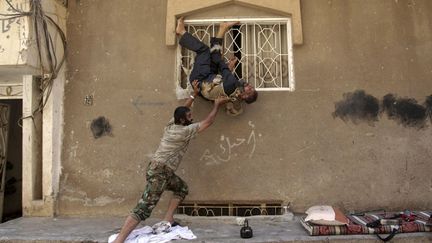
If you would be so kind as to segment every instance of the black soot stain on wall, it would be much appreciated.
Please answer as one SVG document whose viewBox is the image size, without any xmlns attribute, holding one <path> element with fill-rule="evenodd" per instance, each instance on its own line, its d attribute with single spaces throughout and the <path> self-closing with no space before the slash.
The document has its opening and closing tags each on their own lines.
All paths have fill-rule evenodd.
<svg viewBox="0 0 432 243">
<path fill-rule="evenodd" d="M 416 100 L 411 98 L 399 98 L 392 94 L 388 94 L 383 97 L 383 110 L 387 115 L 389 119 L 394 120 L 399 124 L 403 125 L 405 127 L 423 128 L 426 124 L 427 115 L 426 114 L 426 108 L 418 104 Z"/>
<path fill-rule="evenodd" d="M 112 135 L 112 130 L 111 126 L 106 118 L 102 116 L 100 116 L 92 121 L 91 126 L 91 130 L 95 139 L 99 138 L 105 135 Z"/>
<path fill-rule="evenodd" d="M 425 105 L 420 105 L 415 99 L 409 98 L 402 98 L 390 93 L 384 96 L 381 102 L 373 96 L 368 94 L 363 90 L 356 90 L 356 91 L 343 94 L 343 100 L 335 103 L 335 110 L 332 114 L 334 118 L 338 117 L 346 122 L 350 120 L 356 125 L 359 121 L 367 122 L 373 126 L 375 121 L 378 121 L 380 114 L 383 113 L 387 114 L 388 118 L 395 121 L 399 124 L 405 127 L 410 127 L 420 129 L 426 127 L 426 124 L 428 116 L 432 121 L 432 95 L 426 97 Z"/>
<path fill-rule="evenodd" d="M 335 104 L 335 112 L 332 113 L 333 117 L 337 117 L 341 118 L 345 122 L 349 120 L 356 124 L 360 121 L 365 121 L 373 125 L 373 122 L 378 121 L 378 117 L 380 109 L 379 106 L 379 100 L 371 95 L 366 94 L 364 90 L 357 90 L 351 93 L 346 93 L 343 95 L 344 99 L 336 103 Z"/>
<path fill-rule="evenodd" d="M 430 95 L 426 97 L 425 105 L 427 114 L 429 117 L 429 118 L 431 121 L 432 123 L 432 95 Z"/>
</svg>

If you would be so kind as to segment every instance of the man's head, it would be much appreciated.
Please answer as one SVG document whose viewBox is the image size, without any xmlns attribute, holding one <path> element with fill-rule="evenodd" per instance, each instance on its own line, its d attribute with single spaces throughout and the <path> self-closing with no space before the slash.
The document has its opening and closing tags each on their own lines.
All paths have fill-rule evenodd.
<svg viewBox="0 0 432 243">
<path fill-rule="evenodd" d="M 242 99 L 243 100 L 248 104 L 252 103 L 256 101 L 258 96 L 258 93 L 252 85 L 248 83 L 247 82 L 244 86 L 244 90 L 240 95 Z"/>
<path fill-rule="evenodd" d="M 182 125 L 186 126 L 192 124 L 193 120 L 192 118 L 192 114 L 189 108 L 184 106 L 180 106 L 176 108 L 174 112 L 174 123 L 178 125 Z"/>
</svg>

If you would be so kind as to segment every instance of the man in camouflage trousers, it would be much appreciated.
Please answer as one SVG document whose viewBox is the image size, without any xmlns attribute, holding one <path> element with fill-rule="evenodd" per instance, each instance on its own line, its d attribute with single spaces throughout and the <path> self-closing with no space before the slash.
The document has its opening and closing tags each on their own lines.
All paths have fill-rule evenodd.
<svg viewBox="0 0 432 243">
<path fill-rule="evenodd" d="M 230 28 L 239 22 L 224 22 L 219 25 L 217 36 L 210 39 L 210 47 L 203 43 L 186 31 L 183 18 L 180 18 L 177 25 L 176 32 L 180 37 L 179 44 L 187 49 L 194 51 L 196 55 L 193 68 L 188 81 L 192 82 L 198 80 L 200 88 L 200 93 L 205 99 L 214 100 L 218 97 L 222 96 L 229 97 L 230 101 L 227 104 L 227 114 L 236 116 L 243 111 L 241 104 L 243 101 L 249 104 L 256 101 L 258 94 L 254 87 L 243 80 L 240 80 L 231 73 L 236 60 L 232 58 L 228 66 L 224 61 L 222 57 L 222 44 L 225 34 Z"/>
<path fill-rule="evenodd" d="M 157 233 L 168 230 L 174 222 L 173 214 L 180 202 L 185 198 L 188 193 L 188 186 L 183 180 L 174 173 L 179 165 L 183 156 L 186 151 L 190 141 L 193 138 L 199 133 L 207 129 L 214 121 L 219 107 L 229 99 L 221 97 L 215 100 L 213 109 L 202 122 L 193 123 L 192 115 L 190 108 L 196 95 L 199 93 L 198 86 L 198 82 L 193 82 L 194 94 L 187 99 L 184 106 L 177 107 L 174 113 L 174 118 L 171 119 L 165 128 L 159 147 L 153 156 L 147 168 L 146 174 L 147 184 L 144 192 L 141 198 L 126 220 L 120 232 L 114 242 L 117 243 L 124 242 L 132 230 L 135 229 L 139 222 L 148 218 L 165 190 L 173 191 L 173 196 L 170 201 L 169 206 L 163 221 L 153 226 L 154 232 Z"/>
</svg>

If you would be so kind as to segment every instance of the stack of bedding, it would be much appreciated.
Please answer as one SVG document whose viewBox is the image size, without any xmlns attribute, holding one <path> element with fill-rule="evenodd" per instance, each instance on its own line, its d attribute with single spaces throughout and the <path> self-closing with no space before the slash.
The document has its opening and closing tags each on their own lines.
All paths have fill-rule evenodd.
<svg viewBox="0 0 432 243">
<path fill-rule="evenodd" d="M 422 232 L 432 232 L 432 226 L 428 222 L 431 217 L 432 211 L 416 211 L 410 212 L 412 216 L 411 218 L 407 219 L 395 216 L 403 214 L 403 212 L 389 212 L 367 213 L 356 215 L 344 214 L 339 210 L 331 206 L 315 206 L 310 208 L 306 212 L 307 216 L 300 219 L 300 222 L 310 235 L 316 236 L 319 235 L 338 235 L 361 234 L 389 234 L 396 230 L 399 233 Z"/>
</svg>

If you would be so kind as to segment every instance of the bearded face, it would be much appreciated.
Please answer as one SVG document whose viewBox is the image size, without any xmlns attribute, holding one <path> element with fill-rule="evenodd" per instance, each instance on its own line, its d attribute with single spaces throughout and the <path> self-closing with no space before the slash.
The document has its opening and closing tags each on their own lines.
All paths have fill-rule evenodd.
<svg viewBox="0 0 432 243">
<path fill-rule="evenodd" d="M 187 112 L 184 120 L 183 123 L 184 126 L 187 126 L 193 123 L 192 113 L 190 112 L 191 111 Z"/>
</svg>

